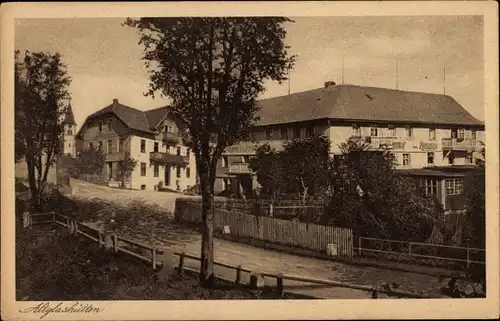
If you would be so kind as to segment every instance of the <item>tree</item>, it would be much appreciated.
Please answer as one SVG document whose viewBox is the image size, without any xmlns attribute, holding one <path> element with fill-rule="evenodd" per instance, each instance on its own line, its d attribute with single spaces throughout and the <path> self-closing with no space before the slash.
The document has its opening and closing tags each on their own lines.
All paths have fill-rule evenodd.
<svg viewBox="0 0 500 321">
<path fill-rule="evenodd" d="M 105 161 L 105 157 L 101 149 L 92 145 L 80 152 L 77 158 L 77 165 L 80 173 L 85 174 L 88 181 L 88 175 L 94 175 L 102 173 L 104 167 Z"/>
<path fill-rule="evenodd" d="M 257 181 L 261 185 L 263 194 L 270 195 L 272 203 L 279 199 L 283 192 L 287 190 L 287 186 L 286 165 L 281 158 L 281 154 L 274 149 L 267 143 L 257 148 L 255 157 L 250 159 L 249 168 L 256 173 Z"/>
<path fill-rule="evenodd" d="M 282 153 L 282 159 L 286 166 L 286 172 L 292 188 L 299 193 L 304 204 L 309 192 L 315 193 L 324 188 L 328 183 L 327 177 L 328 177 L 330 157 L 329 153 L 330 149 L 330 141 L 328 137 L 324 136 L 314 136 L 305 138 L 290 140 L 284 144 L 284 150 Z"/>
<path fill-rule="evenodd" d="M 330 217 L 335 224 L 352 228 L 360 236 L 365 236 L 420 241 L 424 241 L 431 232 L 442 209 L 438 202 L 435 198 L 424 195 L 414 179 L 398 175 L 395 169 L 397 163 L 392 153 L 386 150 L 369 150 L 369 143 L 362 141 L 351 140 L 340 145 L 342 154 L 338 156 L 335 162 L 335 174 L 332 182 L 334 193 L 330 201 L 329 211 Z"/>
<path fill-rule="evenodd" d="M 124 159 L 118 163 L 118 169 L 119 177 L 121 178 L 122 186 L 123 187 L 125 187 L 126 177 L 127 177 L 132 173 L 136 166 L 138 161 L 131 157 L 129 152 L 125 152 Z"/>
<path fill-rule="evenodd" d="M 288 48 L 284 43 L 286 32 L 283 24 L 292 20 L 280 17 L 210 18 L 188 18 L 155 18 L 127 19 L 124 24 L 138 29 L 140 36 L 139 44 L 143 44 L 145 52 L 143 57 L 150 72 L 150 85 L 148 95 L 154 96 L 156 91 L 172 99 L 171 110 L 183 127 L 187 129 L 191 137 L 194 150 L 202 197 L 202 218 L 203 222 L 200 276 L 200 284 L 213 285 L 213 211 L 212 207 L 217 163 L 224 149 L 248 136 L 248 128 L 254 124 L 259 107 L 256 102 L 258 94 L 264 91 L 264 81 L 271 80 L 280 82 L 286 79 L 287 72 L 292 66 L 295 57 L 288 56 Z"/>
<path fill-rule="evenodd" d="M 68 89 L 71 79 L 67 75 L 66 66 L 62 63 L 60 53 L 31 53 L 26 51 L 24 57 L 21 57 L 20 52 L 16 50 L 15 55 L 15 162 L 25 161 L 28 169 L 28 178 L 32 199 L 32 206 L 39 211 L 41 207 L 40 201 L 45 188 L 48 173 L 62 151 L 62 134 L 64 129 L 62 119 L 66 109 L 62 101 L 69 97 Z"/>
<path fill-rule="evenodd" d="M 272 195 L 273 200 L 277 199 L 285 192 L 297 192 L 304 203 L 309 194 L 314 194 L 324 189 L 329 184 L 328 175 L 330 168 L 330 142 L 327 136 L 317 136 L 313 137 L 300 138 L 289 141 L 285 143 L 281 152 L 271 148 L 267 143 L 259 147 L 256 151 L 256 157 L 250 161 L 250 168 L 256 173 L 258 182 L 263 188 L 265 192 Z"/>
<path fill-rule="evenodd" d="M 480 150 L 480 157 L 476 160 L 477 167 L 466 176 L 464 183 L 464 189 L 466 208 L 466 229 L 469 246 L 480 248 L 485 248 L 485 235 L 486 231 L 485 220 L 486 213 L 485 206 L 485 186 L 486 182 L 485 171 L 485 149 L 483 144 Z"/>
</svg>

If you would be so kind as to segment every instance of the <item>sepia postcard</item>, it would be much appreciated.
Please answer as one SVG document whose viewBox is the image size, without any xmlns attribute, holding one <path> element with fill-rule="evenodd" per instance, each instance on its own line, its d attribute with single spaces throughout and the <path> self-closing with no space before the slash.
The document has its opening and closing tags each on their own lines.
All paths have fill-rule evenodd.
<svg viewBox="0 0 500 321">
<path fill-rule="evenodd" d="M 1 5 L 1 263 L 1 315 L 4 320 L 197 320 L 499 318 L 499 150 L 498 3 L 491 1 L 344 1 L 210 2 L 10 3 Z"/>
</svg>

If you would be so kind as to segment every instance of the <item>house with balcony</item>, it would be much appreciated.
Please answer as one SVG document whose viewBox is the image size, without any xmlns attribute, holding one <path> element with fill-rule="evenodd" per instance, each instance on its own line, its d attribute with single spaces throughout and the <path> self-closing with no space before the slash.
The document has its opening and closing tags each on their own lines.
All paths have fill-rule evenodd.
<svg viewBox="0 0 500 321">
<path fill-rule="evenodd" d="M 81 148 L 95 146 L 101 149 L 105 155 L 105 165 L 102 174 L 106 183 L 111 186 L 119 186 L 122 182 L 119 163 L 125 160 L 126 152 L 137 161 L 137 165 L 132 172 L 125 177 L 125 187 L 136 189 L 154 190 L 161 187 L 182 191 L 196 184 L 196 163 L 194 155 L 189 146 L 189 138 L 169 111 L 169 106 L 150 110 L 142 111 L 122 104 L 115 98 L 112 104 L 88 116 L 76 136 L 81 142 Z"/>
<path fill-rule="evenodd" d="M 260 100 L 259 122 L 251 131 L 253 140 L 239 143 L 226 149 L 218 166 L 216 185 L 216 191 L 228 190 L 234 193 L 242 192 L 247 193 L 258 187 L 255 176 L 248 168 L 248 163 L 258 146 L 266 141 L 278 150 L 286 140 L 316 135 L 325 135 L 331 140 L 331 156 L 340 155 L 340 144 L 350 139 L 358 139 L 368 143 L 368 150 L 390 150 L 395 156 L 398 162 L 397 169 L 401 174 L 417 177 L 426 188 L 426 192 L 436 195 L 446 209 L 456 209 L 461 206 L 457 196 L 463 192 L 463 178 L 466 172 L 475 166 L 475 159 L 480 157 L 479 150 L 484 139 L 484 123 L 476 119 L 469 113 L 453 98 L 447 95 L 350 85 L 337 85 L 333 82 L 327 82 L 324 87 L 316 89 L 268 99 Z"/>
</svg>

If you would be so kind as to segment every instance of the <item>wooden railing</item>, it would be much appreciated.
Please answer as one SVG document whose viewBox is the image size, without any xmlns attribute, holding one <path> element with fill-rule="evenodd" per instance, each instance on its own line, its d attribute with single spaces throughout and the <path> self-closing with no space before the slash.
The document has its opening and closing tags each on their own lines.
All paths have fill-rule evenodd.
<svg viewBox="0 0 500 321">
<path fill-rule="evenodd" d="M 152 266 L 153 270 L 157 270 L 163 268 L 163 263 L 158 259 L 158 255 L 164 254 L 163 250 L 158 248 L 149 246 L 117 235 L 104 233 L 100 230 L 89 226 L 66 216 L 53 212 L 31 214 L 26 211 L 23 215 L 23 228 L 31 228 L 31 226 L 39 224 L 55 224 L 67 228 L 71 234 L 80 235 L 87 239 L 97 243 L 100 248 L 104 248 L 108 250 L 112 250 L 116 253 L 122 253 L 131 256 Z M 151 256 L 145 256 L 144 252 L 149 253 Z M 139 251 L 135 253 L 134 249 Z"/>
<path fill-rule="evenodd" d="M 378 299 L 381 292 L 391 297 L 418 298 L 437 298 L 442 296 L 429 295 L 393 289 L 390 285 L 383 286 L 373 285 L 361 285 L 337 281 L 298 276 L 286 274 L 266 273 L 252 273 L 252 270 L 239 266 L 235 266 L 225 263 L 214 261 L 214 265 L 223 267 L 234 270 L 236 272 L 234 281 L 218 275 L 216 277 L 225 281 L 237 284 L 245 284 L 242 280 L 242 272 L 250 273 L 250 281 L 247 285 L 253 288 L 258 287 L 257 278 L 260 277 L 276 279 L 276 290 L 278 297 L 284 297 L 285 291 L 285 280 L 308 283 L 330 287 L 335 287 L 346 288 L 369 292 L 373 299 Z M 194 269 L 185 266 L 185 260 L 189 259 L 197 261 L 201 261 L 200 257 L 182 252 L 176 252 L 173 254 L 179 257 L 179 263 L 176 271 L 181 275 L 185 272 L 198 273 L 198 271 Z"/>
<path fill-rule="evenodd" d="M 452 150 L 474 150 L 476 146 L 476 140 L 467 138 L 462 139 L 452 138 L 445 138 L 443 139 L 442 140 L 442 147 L 443 149 Z"/>
<path fill-rule="evenodd" d="M 430 259 L 434 261 L 440 260 L 449 262 L 464 263 L 468 269 L 471 264 L 476 264 L 485 265 L 485 250 L 477 248 L 443 245 L 415 242 L 381 239 L 366 237 L 356 237 L 356 240 L 354 249 L 355 253 L 361 256 L 368 253 L 376 253 L 403 256 L 410 260 L 413 259 Z M 454 252 L 455 256 L 432 255 L 428 253 L 437 251 L 446 252 Z M 398 250 L 393 250 L 393 248 L 398 248 Z"/>
</svg>

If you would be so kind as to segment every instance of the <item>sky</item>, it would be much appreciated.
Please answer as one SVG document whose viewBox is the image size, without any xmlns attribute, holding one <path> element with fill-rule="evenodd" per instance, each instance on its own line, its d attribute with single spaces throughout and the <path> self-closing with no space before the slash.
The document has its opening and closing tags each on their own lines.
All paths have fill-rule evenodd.
<svg viewBox="0 0 500 321">
<path fill-rule="evenodd" d="M 419 16 L 355 17 L 343 16 L 339 17 L 310 17 L 290 18 L 295 21 L 286 25 L 287 35 L 286 44 L 290 46 L 290 53 L 298 56 L 296 63 L 290 74 L 290 83 L 266 82 L 266 90 L 259 98 L 268 98 L 287 94 L 289 85 L 291 93 L 322 87 L 325 81 L 334 80 L 337 84 L 342 83 L 342 59 L 343 63 L 343 83 L 348 84 L 388 88 L 435 93 L 446 93 L 454 98 L 477 119 L 484 120 L 484 59 L 483 16 Z M 143 49 L 138 43 L 138 35 L 135 29 L 122 25 L 124 18 L 47 18 L 43 19 L 15 19 L 15 48 L 22 51 L 60 53 L 72 80 L 70 90 L 72 107 L 79 127 L 88 115 L 110 104 L 115 97 L 123 104 L 143 110 L 164 106 L 170 102 L 165 98 L 144 96 L 149 84 L 148 72 L 142 59 Z"/>
</svg>

